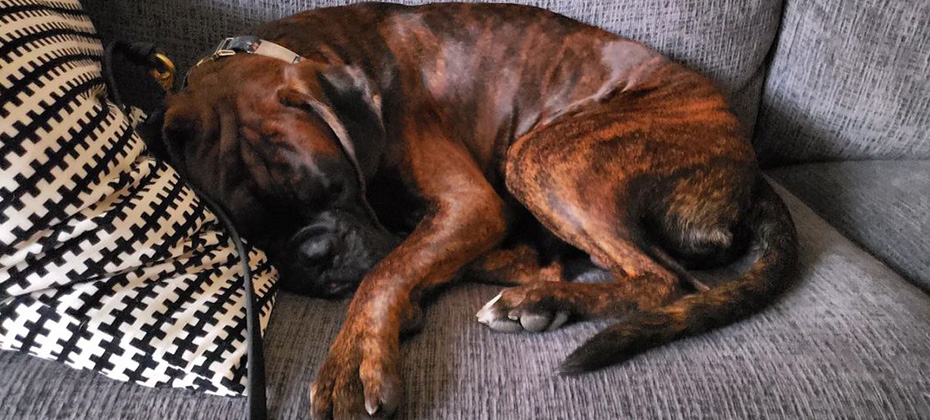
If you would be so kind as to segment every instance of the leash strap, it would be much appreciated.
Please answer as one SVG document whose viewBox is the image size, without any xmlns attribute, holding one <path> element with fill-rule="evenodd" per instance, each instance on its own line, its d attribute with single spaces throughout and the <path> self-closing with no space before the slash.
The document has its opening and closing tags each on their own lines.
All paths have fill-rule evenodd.
<svg viewBox="0 0 930 420">
<path fill-rule="evenodd" d="M 246 249 L 243 242 L 229 216 L 221 206 L 193 185 L 182 178 L 182 182 L 187 184 L 216 216 L 227 231 L 238 255 L 243 273 L 242 278 L 246 301 L 247 366 L 248 420 L 264 420 L 268 419 L 264 364 L 263 341 L 260 328 L 260 308 L 255 295 L 253 279 Z M 152 69 L 152 74 L 167 91 L 171 89 L 173 82 L 174 68 L 169 59 L 157 52 L 154 44 L 138 43 L 131 44 L 118 41 L 108 45 L 105 51 L 103 70 L 106 86 L 111 99 L 128 117 L 130 108 L 122 99 L 115 79 L 113 65 L 113 56 L 117 53 L 122 53 L 131 64 Z M 154 127 L 154 130 L 135 130 L 149 144 L 160 144 L 160 141 L 153 141 L 156 134 L 160 135 L 160 127 Z M 239 48 L 249 37 L 237 37 L 224 39 L 227 48 Z M 160 121 L 164 113 L 164 109 L 155 109 L 149 114 L 156 117 L 155 121 Z M 238 40 L 233 45 L 232 40 Z M 251 48 L 251 43 L 246 46 Z"/>
</svg>

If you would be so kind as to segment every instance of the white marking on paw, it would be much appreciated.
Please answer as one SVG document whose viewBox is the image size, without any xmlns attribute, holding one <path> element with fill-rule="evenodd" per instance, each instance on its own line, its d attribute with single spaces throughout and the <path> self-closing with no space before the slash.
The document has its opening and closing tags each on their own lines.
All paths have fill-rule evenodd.
<svg viewBox="0 0 930 420">
<path fill-rule="evenodd" d="M 478 322 L 484 324 L 488 324 L 495 319 L 494 312 L 492 308 L 497 301 L 501 299 L 502 295 L 500 292 L 499 294 L 489 301 L 477 312 L 476 317 L 478 318 Z"/>
</svg>

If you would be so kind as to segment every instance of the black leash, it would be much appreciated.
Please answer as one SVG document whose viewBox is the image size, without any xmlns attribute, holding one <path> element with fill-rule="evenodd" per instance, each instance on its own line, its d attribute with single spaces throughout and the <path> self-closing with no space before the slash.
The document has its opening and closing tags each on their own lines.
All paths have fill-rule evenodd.
<svg viewBox="0 0 930 420">
<path fill-rule="evenodd" d="M 243 287 L 245 291 L 246 302 L 247 340 L 247 386 L 249 411 L 248 420 L 264 420 L 268 418 L 267 411 L 266 384 L 264 366 L 263 341 L 260 328 L 259 306 L 255 294 L 252 274 L 244 244 L 229 216 L 221 206 L 193 185 L 182 178 L 214 214 L 227 231 L 238 255 L 243 272 Z M 167 93 L 172 88 L 175 69 L 170 60 L 156 51 L 155 45 L 150 43 L 128 43 L 116 41 L 106 47 L 103 64 L 103 74 L 109 95 L 112 101 L 117 104 L 126 115 L 130 115 L 130 106 L 124 102 L 120 94 L 114 71 L 114 59 L 118 53 L 133 65 L 151 70 L 151 74 L 162 86 Z M 159 156 L 159 151 L 164 149 L 161 140 L 161 124 L 164 114 L 163 94 L 162 98 L 161 105 L 154 105 L 149 116 L 137 132 L 157 158 L 165 160 L 165 155 Z"/>
</svg>

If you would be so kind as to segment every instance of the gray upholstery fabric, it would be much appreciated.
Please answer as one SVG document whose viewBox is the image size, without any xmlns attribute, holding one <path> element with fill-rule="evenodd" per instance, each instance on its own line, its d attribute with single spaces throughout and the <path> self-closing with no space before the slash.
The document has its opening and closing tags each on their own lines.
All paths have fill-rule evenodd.
<svg viewBox="0 0 930 420">
<path fill-rule="evenodd" d="M 540 6 L 644 42 L 704 73 L 712 76 L 729 96 L 749 133 L 755 120 L 764 72 L 764 61 L 775 37 L 781 8 L 781 0 L 682 0 L 659 2 L 648 0 L 511 0 L 510 2 Z M 117 38 L 129 41 L 152 41 L 163 47 L 178 63 L 181 69 L 187 68 L 209 52 L 225 37 L 246 33 L 254 25 L 308 9 L 358 2 L 343 0 L 168 0 L 161 1 L 139 0 L 83 0 L 101 34 L 107 39 Z M 407 0 L 400 3 L 415 4 L 428 2 L 424 0 Z"/>
<path fill-rule="evenodd" d="M 779 168 L 768 173 L 806 202 L 823 217 L 847 236 L 860 244 L 890 266 L 925 290 L 930 291 L 930 210 L 930 161 L 853 161 L 837 163 L 807 164 Z"/>
<path fill-rule="evenodd" d="M 764 90 L 763 103 L 755 141 L 761 160 L 767 164 L 774 164 L 833 160 L 891 159 L 930 159 L 930 35 L 930 2 L 923 0 L 895 1 L 855 0 L 839 1 L 808 1 L 788 0 L 786 4 L 782 26 Z"/>
<path fill-rule="evenodd" d="M 854 245 L 796 199 L 788 197 L 801 236 L 801 280 L 778 303 L 752 318 L 721 330 L 656 349 L 619 366 L 575 378 L 561 378 L 553 373 L 559 360 L 606 323 L 577 324 L 552 333 L 508 335 L 493 333 L 474 321 L 474 312 L 499 289 L 487 286 L 467 285 L 451 289 L 429 307 L 426 330 L 403 345 L 407 398 L 400 419 L 700 419 L 913 419 L 930 417 L 930 302 L 930 298 Z M 181 390 L 152 390 L 11 353 L 0 353 L 0 396 L 0 419 L 133 419 L 174 418 L 214 420 L 242 418 L 245 400 L 205 396 Z M 274 419 L 305 419 L 308 384 L 338 328 L 346 304 L 303 299 L 282 292 L 269 328 L 268 361 L 270 403 Z"/>
</svg>

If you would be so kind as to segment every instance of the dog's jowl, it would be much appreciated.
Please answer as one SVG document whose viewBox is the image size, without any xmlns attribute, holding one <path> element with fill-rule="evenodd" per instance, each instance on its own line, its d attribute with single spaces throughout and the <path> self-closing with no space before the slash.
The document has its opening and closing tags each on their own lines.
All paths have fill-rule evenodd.
<svg viewBox="0 0 930 420">
<path fill-rule="evenodd" d="M 400 335 L 420 323 L 423 291 L 457 278 L 512 284 L 478 312 L 478 321 L 497 331 L 546 331 L 569 321 L 603 317 L 617 318 L 619 323 L 596 335 L 563 362 L 564 372 L 577 373 L 617 363 L 653 346 L 733 321 L 760 308 L 787 284 L 797 255 L 794 227 L 782 202 L 761 175 L 752 150 L 722 95 L 708 80 L 640 44 L 540 9 L 521 6 L 447 4 L 412 7 L 384 4 L 365 4 L 306 12 L 271 23 L 247 37 L 233 38 L 190 71 L 185 89 L 169 97 L 164 136 L 174 164 L 187 177 L 228 208 L 247 238 L 267 249 L 284 274 L 284 287 L 309 295 L 340 296 L 356 291 L 344 324 L 310 390 L 314 418 L 390 416 L 402 401 L 402 372 L 398 372 Z M 606 282 L 570 282 L 563 263 L 581 258 L 602 274 Z M 701 275 L 725 266 L 744 268 L 732 276 Z"/>
</svg>

